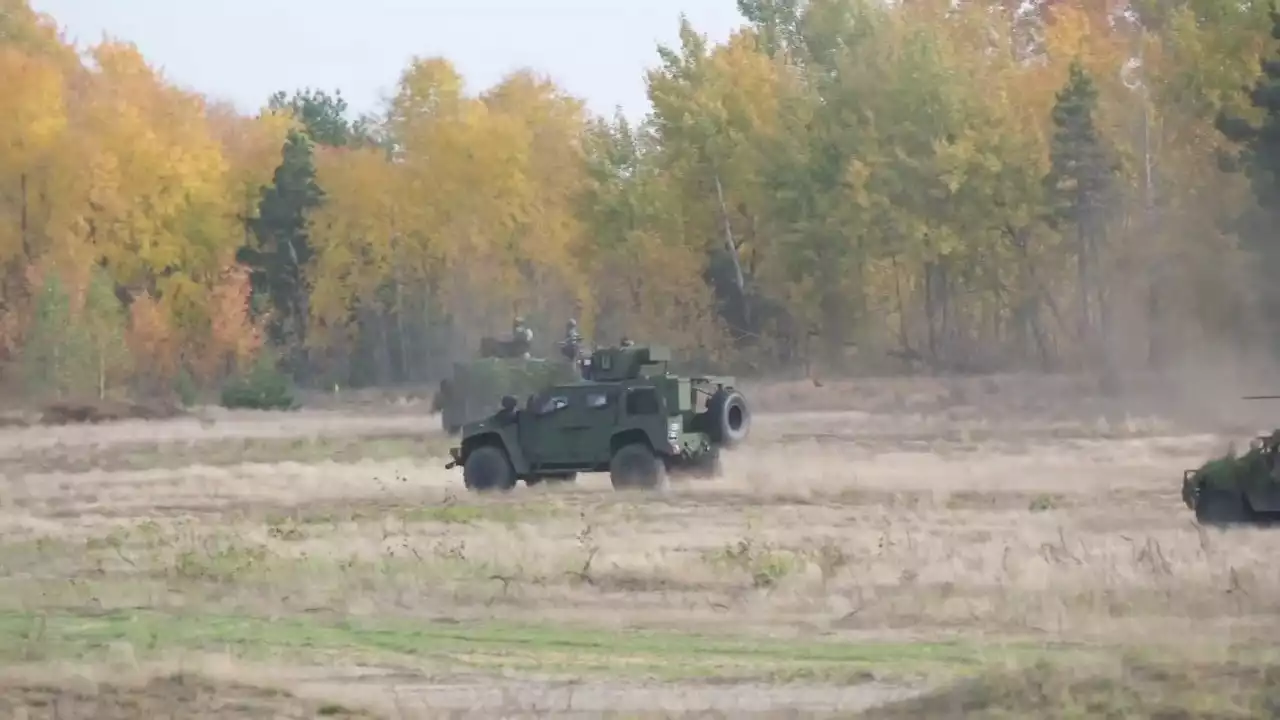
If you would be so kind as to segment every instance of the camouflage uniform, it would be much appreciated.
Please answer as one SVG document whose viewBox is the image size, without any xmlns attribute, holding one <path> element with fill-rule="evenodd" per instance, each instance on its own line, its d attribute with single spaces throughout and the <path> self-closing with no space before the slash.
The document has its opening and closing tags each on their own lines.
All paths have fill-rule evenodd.
<svg viewBox="0 0 1280 720">
<path fill-rule="evenodd" d="M 511 342 L 517 356 L 528 358 L 530 354 L 533 337 L 532 331 L 525 325 L 523 317 L 517 317 L 513 323 Z"/>
<path fill-rule="evenodd" d="M 570 319 L 566 325 L 565 337 L 560 343 L 562 355 L 569 360 L 576 360 L 579 354 L 582 342 L 582 337 L 577 328 L 577 323 L 575 319 Z"/>
<path fill-rule="evenodd" d="M 1262 441 L 1263 456 L 1270 467 L 1270 476 L 1273 481 L 1280 483 L 1280 431 L 1278 431 Z"/>
</svg>

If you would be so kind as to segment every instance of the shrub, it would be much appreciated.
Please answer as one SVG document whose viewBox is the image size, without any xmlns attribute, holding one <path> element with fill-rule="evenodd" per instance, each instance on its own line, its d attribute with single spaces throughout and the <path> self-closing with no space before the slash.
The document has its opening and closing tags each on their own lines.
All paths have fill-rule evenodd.
<svg viewBox="0 0 1280 720">
<path fill-rule="evenodd" d="M 257 410 L 290 409 L 296 408 L 293 384 L 290 377 L 278 369 L 273 360 L 264 354 L 255 363 L 247 373 L 231 378 L 223 387 L 221 395 L 221 406 L 231 409 L 253 409 Z"/>
</svg>

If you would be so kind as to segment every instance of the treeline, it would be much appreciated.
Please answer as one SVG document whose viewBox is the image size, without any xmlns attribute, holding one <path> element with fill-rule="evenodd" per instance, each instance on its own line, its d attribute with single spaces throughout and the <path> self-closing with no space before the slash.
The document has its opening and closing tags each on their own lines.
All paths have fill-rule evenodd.
<svg viewBox="0 0 1280 720">
<path fill-rule="evenodd" d="M 22 0 L 0 0 L 0 343 L 7 381 L 43 394 L 196 393 L 269 366 L 321 387 L 431 381 L 523 314 L 544 350 L 572 316 L 591 339 L 661 342 L 694 359 L 746 373 L 819 362 L 832 367 L 880 368 L 893 356 L 951 371 L 1159 366 L 1191 347 L 1274 340 L 1280 258 L 1275 237 L 1278 91 L 1260 68 L 1280 74 L 1268 5 L 1258 2 L 1110 0 L 1009 1 L 738 0 L 745 24 L 716 47 L 682 22 L 679 47 L 662 48 L 646 79 L 653 110 L 643 123 L 590 116 L 582 103 L 531 71 L 474 94 L 445 58 L 416 59 L 403 71 L 393 99 L 373 117 L 352 118 L 340 95 L 310 89 L 271 97 L 261 113 L 249 118 L 168 83 L 128 44 L 104 43 L 82 56 Z"/>
</svg>

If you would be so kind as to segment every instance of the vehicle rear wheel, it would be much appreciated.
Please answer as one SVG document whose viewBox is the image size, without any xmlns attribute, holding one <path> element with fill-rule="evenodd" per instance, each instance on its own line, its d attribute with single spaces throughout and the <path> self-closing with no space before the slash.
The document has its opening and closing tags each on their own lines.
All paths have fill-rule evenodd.
<svg viewBox="0 0 1280 720">
<path fill-rule="evenodd" d="M 614 454 L 611 460 L 609 469 L 611 481 L 615 490 L 636 489 L 654 490 L 666 488 L 668 481 L 665 464 L 646 443 L 631 443 L 620 448 Z"/>
<path fill-rule="evenodd" d="M 484 445 L 474 449 L 468 454 L 464 467 L 464 484 L 470 490 L 478 492 L 486 492 L 495 490 L 504 492 L 512 489 L 516 483 L 515 473 L 506 454 L 501 448 L 491 445 Z"/>
<path fill-rule="evenodd" d="M 1222 526 L 1249 522 L 1252 518 L 1252 514 L 1243 495 L 1235 491 L 1201 487 L 1195 510 L 1197 522 L 1203 525 Z"/>
</svg>

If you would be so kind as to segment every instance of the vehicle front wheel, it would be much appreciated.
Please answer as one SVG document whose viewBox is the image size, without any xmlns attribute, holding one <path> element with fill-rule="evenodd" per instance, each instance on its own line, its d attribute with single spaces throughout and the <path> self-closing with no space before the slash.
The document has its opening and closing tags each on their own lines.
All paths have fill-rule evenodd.
<svg viewBox="0 0 1280 720">
<path fill-rule="evenodd" d="M 515 473 L 506 454 L 501 448 L 491 445 L 484 445 L 473 449 L 468 455 L 463 469 L 465 487 L 470 490 L 484 492 L 496 490 L 504 492 L 512 489 L 516 483 Z"/>
<path fill-rule="evenodd" d="M 667 488 L 668 480 L 665 464 L 662 459 L 656 455 L 648 445 L 643 443 L 633 443 L 619 448 L 611 459 L 609 471 L 612 484 L 615 490 L 634 489 L 654 490 Z"/>
</svg>

